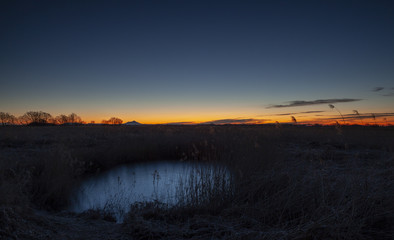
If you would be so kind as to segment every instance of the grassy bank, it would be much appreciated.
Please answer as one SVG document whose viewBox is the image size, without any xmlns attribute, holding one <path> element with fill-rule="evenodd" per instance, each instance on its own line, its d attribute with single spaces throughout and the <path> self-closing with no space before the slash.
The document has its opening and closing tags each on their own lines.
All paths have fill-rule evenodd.
<svg viewBox="0 0 394 240">
<path fill-rule="evenodd" d="M 164 207 L 159 203 L 142 203 L 134 205 L 123 226 L 124 233 L 146 239 L 180 239 L 184 238 L 199 239 L 214 238 L 237 239 L 390 239 L 394 237 L 393 227 L 394 223 L 394 127 L 328 126 L 246 126 L 62 126 L 40 127 L 0 127 L 0 205 L 12 212 L 30 212 L 25 209 L 44 209 L 58 212 L 67 206 L 70 193 L 83 179 L 122 164 L 160 160 L 170 160 L 218 162 L 226 165 L 234 174 L 231 189 L 217 189 L 201 201 L 195 197 L 185 196 L 184 204 L 169 208 Z M 11 225 L 3 215 L 0 224 Z"/>
</svg>

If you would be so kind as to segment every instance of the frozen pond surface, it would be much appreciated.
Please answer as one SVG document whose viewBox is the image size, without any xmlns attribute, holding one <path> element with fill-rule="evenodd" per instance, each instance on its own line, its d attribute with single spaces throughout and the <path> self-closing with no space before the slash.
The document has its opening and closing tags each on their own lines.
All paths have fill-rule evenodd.
<svg viewBox="0 0 394 240">
<path fill-rule="evenodd" d="M 180 162 L 160 161 L 119 167 L 91 178 L 83 182 L 72 197 L 70 210 L 79 213 L 91 209 L 107 210 L 113 213 L 119 222 L 123 221 L 124 214 L 128 212 L 132 203 L 147 201 L 159 201 L 170 205 L 177 204 L 182 195 L 188 194 L 186 189 L 188 185 L 195 187 L 203 182 L 209 182 L 211 188 L 220 186 L 229 179 L 229 173 L 224 168 L 206 164 L 201 164 L 186 162 Z"/>
</svg>

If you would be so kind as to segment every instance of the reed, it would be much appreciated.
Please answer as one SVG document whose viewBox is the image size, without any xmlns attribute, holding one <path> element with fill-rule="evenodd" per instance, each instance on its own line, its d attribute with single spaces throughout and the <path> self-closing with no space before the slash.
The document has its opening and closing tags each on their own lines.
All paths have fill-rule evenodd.
<svg viewBox="0 0 394 240">
<path fill-rule="evenodd" d="M 354 115 L 355 114 L 359 117 L 361 124 L 361 125 L 365 125 L 364 124 L 360 115 L 358 111 L 357 110 L 353 110 Z"/>
<path fill-rule="evenodd" d="M 152 239 L 212 238 L 221 239 L 393 239 L 394 206 L 392 200 L 394 195 L 393 162 L 393 127 L 378 128 L 374 127 L 341 125 L 342 137 L 330 126 L 281 125 L 280 130 L 274 126 L 242 125 L 237 126 L 149 126 L 125 127 L 121 126 L 27 127 L 7 127 L 0 129 L 0 203 L 2 207 L 38 208 L 59 211 L 67 207 L 67 200 L 72 189 L 88 177 L 122 164 L 156 160 L 175 159 L 182 161 L 216 162 L 220 166 L 225 166 L 231 173 L 230 182 L 222 168 L 197 172 L 188 179 L 184 179 L 179 188 L 179 205 L 170 207 L 158 202 L 134 204 L 131 212 L 125 215 L 124 231 L 135 237 L 152 236 Z M 0 225 L 10 223 L 1 219 Z"/>
<path fill-rule="evenodd" d="M 371 116 L 374 121 L 375 125 L 377 125 L 376 119 L 376 115 L 373 113 L 371 113 Z"/>
<path fill-rule="evenodd" d="M 293 116 L 291 116 L 291 121 L 295 124 L 297 124 L 297 119 Z"/>
<path fill-rule="evenodd" d="M 327 105 L 332 109 L 333 109 L 337 110 L 340 115 L 341 116 L 344 123 L 345 125 L 346 123 L 346 122 L 342 114 L 337 107 L 336 107 L 332 104 Z"/>
</svg>

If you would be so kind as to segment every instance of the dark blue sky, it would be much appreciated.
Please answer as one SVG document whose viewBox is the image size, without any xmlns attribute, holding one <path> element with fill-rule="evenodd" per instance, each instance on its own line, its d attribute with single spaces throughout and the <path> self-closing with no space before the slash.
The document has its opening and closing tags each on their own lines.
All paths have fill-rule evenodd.
<svg viewBox="0 0 394 240">
<path fill-rule="evenodd" d="M 268 107 L 272 105 L 283 105 L 294 100 L 311 101 L 322 99 L 356 99 L 349 102 L 339 102 L 338 105 L 346 111 L 357 109 L 361 112 L 393 112 L 393 96 L 394 86 L 394 1 L 1 1 L 0 6 L 0 82 L 0 111 L 6 111 L 17 115 L 29 110 L 43 110 L 54 114 L 76 112 L 87 120 L 100 120 L 114 115 L 129 120 L 135 119 L 144 122 L 193 121 L 204 121 L 226 118 L 272 118 L 273 114 L 292 111 L 323 110 L 332 115 L 325 104 L 298 107 L 294 109 Z M 384 87 L 380 92 L 370 91 L 375 87 Z M 307 115 L 308 120 L 315 115 Z"/>
</svg>

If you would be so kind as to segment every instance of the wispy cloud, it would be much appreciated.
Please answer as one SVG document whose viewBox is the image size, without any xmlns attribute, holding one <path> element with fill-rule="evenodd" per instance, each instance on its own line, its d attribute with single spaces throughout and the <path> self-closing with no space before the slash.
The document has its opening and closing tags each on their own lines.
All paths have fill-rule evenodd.
<svg viewBox="0 0 394 240">
<path fill-rule="evenodd" d="M 384 89 L 384 87 L 376 87 L 371 90 L 374 92 L 378 92 Z"/>
<path fill-rule="evenodd" d="M 214 120 L 202 123 L 203 124 L 213 124 L 217 125 L 228 124 L 260 124 L 270 119 L 258 119 L 250 118 L 248 119 L 224 119 Z"/>
<path fill-rule="evenodd" d="M 382 96 L 389 97 L 394 96 L 394 87 L 376 87 L 371 90 L 373 92 L 378 92 L 380 96 Z"/>
<path fill-rule="evenodd" d="M 306 106 L 310 105 L 329 104 L 345 102 L 351 102 L 360 101 L 363 99 L 355 99 L 343 98 L 341 99 L 321 99 L 310 101 L 305 101 L 301 100 L 291 101 L 287 103 L 289 104 L 277 105 L 273 105 L 266 107 L 269 108 L 280 108 L 291 107 Z"/>
<path fill-rule="evenodd" d="M 353 114 L 348 114 L 344 115 L 345 119 L 357 119 L 361 117 L 363 119 L 375 118 L 386 117 L 393 117 L 394 115 L 394 113 L 364 113 L 359 115 Z"/>
<path fill-rule="evenodd" d="M 173 122 L 169 123 L 166 123 L 166 125 L 192 125 L 197 123 L 194 122 Z"/>
<path fill-rule="evenodd" d="M 300 112 L 300 114 L 304 114 L 317 113 L 321 113 L 326 111 L 307 111 L 305 112 Z"/>
<path fill-rule="evenodd" d="M 276 114 L 273 116 L 286 116 L 290 115 L 305 114 L 319 113 L 326 112 L 324 111 L 307 111 L 305 112 L 290 113 L 286 113 Z"/>
<path fill-rule="evenodd" d="M 393 117 L 394 115 L 394 113 L 364 113 L 360 114 L 347 114 L 343 115 L 344 119 L 347 120 L 357 120 L 361 118 L 362 119 L 371 119 L 375 117 L 376 118 Z M 328 117 L 320 120 L 333 120 L 340 119 L 342 118 L 336 117 Z"/>
<path fill-rule="evenodd" d="M 298 113 L 283 113 L 281 114 L 276 114 L 273 116 L 283 116 L 294 115 Z"/>
</svg>

